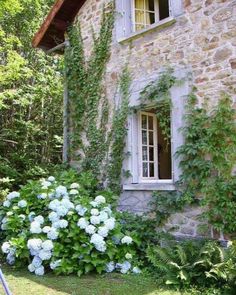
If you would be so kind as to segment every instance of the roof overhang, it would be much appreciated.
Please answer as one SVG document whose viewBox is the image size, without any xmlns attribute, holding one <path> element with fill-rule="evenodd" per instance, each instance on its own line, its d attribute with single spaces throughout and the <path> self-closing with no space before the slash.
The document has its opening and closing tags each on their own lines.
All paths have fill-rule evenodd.
<svg viewBox="0 0 236 295">
<path fill-rule="evenodd" d="M 35 35 L 32 42 L 32 46 L 35 48 L 40 48 L 47 51 L 64 42 L 65 40 L 65 33 L 67 29 L 73 22 L 79 10 L 86 0 L 57 0 L 51 9 L 45 20 L 38 31 Z"/>
</svg>

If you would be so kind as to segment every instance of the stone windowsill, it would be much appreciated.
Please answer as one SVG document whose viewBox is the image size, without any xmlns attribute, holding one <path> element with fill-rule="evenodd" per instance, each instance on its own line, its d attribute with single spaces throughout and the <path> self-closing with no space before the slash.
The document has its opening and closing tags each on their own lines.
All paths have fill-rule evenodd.
<svg viewBox="0 0 236 295">
<path fill-rule="evenodd" d="M 175 185 L 172 183 L 140 183 L 136 184 L 124 184 L 123 186 L 123 190 L 126 191 L 156 191 L 154 190 L 163 191 L 171 191 L 176 190 Z"/>
<path fill-rule="evenodd" d="M 176 22 L 175 18 L 174 18 L 171 16 L 169 17 L 151 25 L 149 27 L 139 31 L 135 32 L 132 33 L 127 36 L 122 38 L 117 41 L 120 43 L 121 43 L 132 40 L 133 39 L 137 38 L 148 32 L 150 32 L 154 30 L 161 30 L 165 28 L 170 26 Z"/>
</svg>

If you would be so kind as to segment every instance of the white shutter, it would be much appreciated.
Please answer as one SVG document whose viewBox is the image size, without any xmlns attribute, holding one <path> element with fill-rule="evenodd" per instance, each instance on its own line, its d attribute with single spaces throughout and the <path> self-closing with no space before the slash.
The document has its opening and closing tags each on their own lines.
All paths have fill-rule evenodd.
<svg viewBox="0 0 236 295">
<path fill-rule="evenodd" d="M 131 1 L 133 0 L 116 0 L 116 32 L 117 38 L 118 40 L 127 36 L 131 33 L 132 22 L 131 21 Z"/>
<path fill-rule="evenodd" d="M 174 17 L 176 17 L 182 14 L 183 12 L 183 0 L 169 0 L 171 15 Z"/>
</svg>

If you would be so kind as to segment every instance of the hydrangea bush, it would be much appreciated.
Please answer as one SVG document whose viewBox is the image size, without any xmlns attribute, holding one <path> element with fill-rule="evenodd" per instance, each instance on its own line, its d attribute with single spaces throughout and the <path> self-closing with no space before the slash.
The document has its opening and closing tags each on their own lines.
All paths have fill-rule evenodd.
<svg viewBox="0 0 236 295">
<path fill-rule="evenodd" d="M 37 275 L 43 275 L 46 270 L 51 270 L 58 274 L 65 274 L 76 273 L 80 275 L 93 271 L 100 273 L 104 271 L 111 272 L 116 270 L 122 273 L 134 272 L 140 273 L 135 256 L 135 246 L 138 241 L 123 231 L 121 223 L 117 220 L 115 212 L 108 203 L 103 194 L 95 195 L 80 182 L 70 182 L 74 179 L 63 178 L 59 180 L 51 176 L 47 179 L 43 179 L 37 182 L 30 182 L 18 192 L 10 192 L 2 205 L 1 214 L 1 227 L 4 240 L 2 244 L 2 251 L 6 257 L 6 261 L 11 265 L 28 265 L 28 270 Z"/>
</svg>

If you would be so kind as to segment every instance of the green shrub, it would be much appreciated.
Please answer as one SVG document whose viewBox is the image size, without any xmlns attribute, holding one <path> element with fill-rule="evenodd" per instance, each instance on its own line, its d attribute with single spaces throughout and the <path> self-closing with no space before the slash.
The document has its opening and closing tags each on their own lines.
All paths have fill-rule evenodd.
<svg viewBox="0 0 236 295">
<path fill-rule="evenodd" d="M 122 273 L 132 272 L 138 273 L 136 253 L 136 245 L 138 241 L 135 236 L 130 237 L 123 229 L 120 222 L 118 222 L 115 210 L 109 204 L 110 192 L 101 192 L 97 195 L 97 182 L 89 173 L 84 173 L 78 176 L 75 171 L 70 170 L 61 174 L 37 181 L 30 181 L 17 192 L 9 193 L 1 208 L 1 225 L 2 251 L 6 256 L 7 263 L 19 266 L 28 265 L 29 271 L 42 276 L 46 269 L 51 269 L 57 274 L 66 274 L 75 273 L 79 275 L 93 271 L 100 273 L 104 271 L 110 272 L 116 269 Z"/>
</svg>

